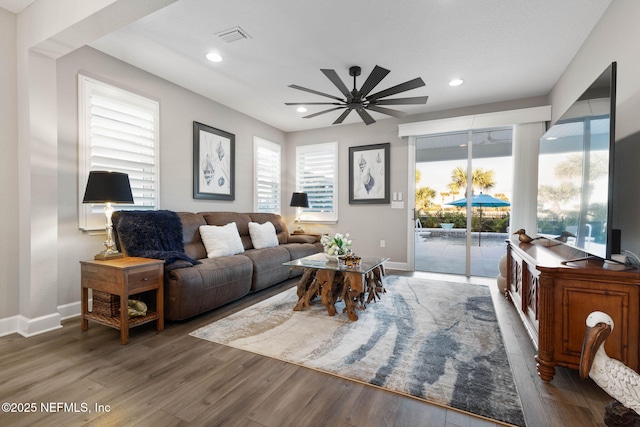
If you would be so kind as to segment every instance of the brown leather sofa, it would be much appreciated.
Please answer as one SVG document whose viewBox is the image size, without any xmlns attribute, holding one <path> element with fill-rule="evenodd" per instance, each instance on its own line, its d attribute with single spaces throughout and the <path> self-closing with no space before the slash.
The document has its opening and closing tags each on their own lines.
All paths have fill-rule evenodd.
<svg viewBox="0 0 640 427">
<path fill-rule="evenodd" d="M 280 215 L 263 213 L 207 212 L 195 213 L 178 212 L 183 231 L 184 251 L 190 257 L 201 262 L 199 264 L 165 270 L 165 317 L 170 320 L 182 320 L 218 307 L 240 298 L 249 293 L 257 291 L 281 282 L 302 273 L 301 269 L 291 269 L 282 263 L 322 251 L 322 246 L 315 237 L 306 235 L 289 235 L 286 224 Z M 236 223 L 245 251 L 240 254 L 215 258 L 207 258 L 207 252 L 200 236 L 199 227 L 203 225 L 225 225 L 232 222 Z M 269 220 L 275 227 L 279 246 L 254 250 L 249 232 L 249 222 L 264 223 Z"/>
</svg>

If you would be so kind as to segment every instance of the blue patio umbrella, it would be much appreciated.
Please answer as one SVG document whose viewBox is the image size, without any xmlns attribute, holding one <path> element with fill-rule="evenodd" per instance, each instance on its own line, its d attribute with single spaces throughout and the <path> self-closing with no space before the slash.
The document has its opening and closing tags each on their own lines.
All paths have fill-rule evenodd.
<svg viewBox="0 0 640 427">
<path fill-rule="evenodd" d="M 510 203 L 501 199 L 496 198 L 492 196 L 481 193 L 477 195 L 472 195 L 471 200 L 471 207 L 503 207 L 510 206 Z M 467 206 L 467 198 L 463 198 L 461 199 L 446 203 L 447 205 L 451 205 L 459 207 Z M 480 221 L 479 244 L 480 244 L 482 225 L 482 210 L 480 210 Z"/>
</svg>

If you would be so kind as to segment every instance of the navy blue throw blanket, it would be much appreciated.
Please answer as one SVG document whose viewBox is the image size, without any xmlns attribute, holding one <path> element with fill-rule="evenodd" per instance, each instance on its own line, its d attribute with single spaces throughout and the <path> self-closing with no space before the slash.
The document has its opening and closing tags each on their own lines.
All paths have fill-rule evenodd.
<svg viewBox="0 0 640 427">
<path fill-rule="evenodd" d="M 187 256 L 184 251 L 182 224 L 178 216 L 175 212 L 167 210 L 159 210 L 157 211 L 115 211 L 112 217 L 116 243 L 121 251 L 123 248 L 127 255 L 165 260 L 165 264 L 171 264 L 179 260 L 186 261 L 191 265 L 200 264 L 200 262 Z"/>
</svg>

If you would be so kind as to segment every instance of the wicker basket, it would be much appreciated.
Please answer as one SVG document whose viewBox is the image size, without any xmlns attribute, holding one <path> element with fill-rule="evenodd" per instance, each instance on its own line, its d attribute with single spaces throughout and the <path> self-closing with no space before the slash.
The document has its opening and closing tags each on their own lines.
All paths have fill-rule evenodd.
<svg viewBox="0 0 640 427">
<path fill-rule="evenodd" d="M 108 317 L 119 317 L 120 313 L 120 296 L 94 290 L 93 291 L 92 313 L 102 315 Z"/>
</svg>

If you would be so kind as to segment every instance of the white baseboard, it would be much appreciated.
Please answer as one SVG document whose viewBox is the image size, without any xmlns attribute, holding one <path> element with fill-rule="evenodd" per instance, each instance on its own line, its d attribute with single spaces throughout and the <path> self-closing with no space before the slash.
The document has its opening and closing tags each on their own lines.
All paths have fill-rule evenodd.
<svg viewBox="0 0 640 427">
<path fill-rule="evenodd" d="M 31 319 L 21 315 L 17 315 L 0 319 L 0 337 L 12 334 L 17 333 L 25 337 L 29 337 L 61 328 L 61 321 L 79 316 L 81 310 L 80 301 L 58 306 L 58 312 L 47 315 Z"/>
<path fill-rule="evenodd" d="M 407 271 L 409 270 L 408 263 L 392 262 L 386 262 L 384 265 L 385 269 Z"/>
<path fill-rule="evenodd" d="M 20 317 L 16 315 L 16 316 L 7 317 L 7 318 L 0 319 L 0 337 L 12 334 L 17 332 L 18 318 Z"/>
<path fill-rule="evenodd" d="M 25 337 L 29 337 L 57 329 L 62 328 L 60 316 L 58 312 L 32 319 L 27 318 L 21 315 L 17 316 L 18 318 L 17 333 Z"/>
<path fill-rule="evenodd" d="M 59 306 L 58 307 L 58 313 L 62 319 L 60 320 L 65 320 L 73 318 L 80 316 L 81 312 L 81 304 L 79 300 L 75 302 Z M 89 307 L 91 307 L 91 298 L 89 301 Z"/>
</svg>

